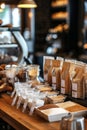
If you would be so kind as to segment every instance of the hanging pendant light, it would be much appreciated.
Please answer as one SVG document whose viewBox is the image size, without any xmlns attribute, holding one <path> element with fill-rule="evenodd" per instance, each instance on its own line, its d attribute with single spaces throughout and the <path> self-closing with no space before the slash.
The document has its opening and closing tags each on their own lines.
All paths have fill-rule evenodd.
<svg viewBox="0 0 87 130">
<path fill-rule="evenodd" d="M 34 0 L 21 0 L 18 5 L 18 8 L 36 8 L 37 6 L 37 5 Z"/>
<path fill-rule="evenodd" d="M 3 3 L 1 3 L 0 6 L 0 12 L 3 12 L 4 7 L 5 9 L 5 4 Z"/>
<path fill-rule="evenodd" d="M 2 8 L 0 9 L 4 9 L 5 7 L 5 3 L 1 3 L 0 7 Z"/>
</svg>

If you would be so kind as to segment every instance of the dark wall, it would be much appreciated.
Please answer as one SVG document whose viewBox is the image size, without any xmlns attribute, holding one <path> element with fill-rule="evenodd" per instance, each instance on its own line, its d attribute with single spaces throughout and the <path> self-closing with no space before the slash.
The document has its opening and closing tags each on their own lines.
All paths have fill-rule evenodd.
<svg viewBox="0 0 87 130">
<path fill-rule="evenodd" d="M 50 26 L 50 0 L 35 0 L 38 6 L 35 10 L 35 50 L 38 51 L 43 51 L 44 49 L 45 43 L 46 45 L 45 41 L 45 37 L 47 33 Z"/>
<path fill-rule="evenodd" d="M 67 47 L 67 51 L 72 51 L 77 54 L 78 51 L 79 53 L 79 42 L 82 42 L 82 35 L 83 21 L 83 12 L 84 4 L 84 0 L 69 0 L 69 15 L 70 13 L 69 17 L 70 21 L 68 22 L 70 23 L 69 27 L 70 25 L 69 30 L 69 41 Z"/>
<path fill-rule="evenodd" d="M 69 22 L 70 26 L 68 38 L 68 42 L 66 46 L 65 44 L 65 48 L 67 52 L 74 51 L 76 51 L 76 54 L 79 48 L 78 45 L 79 41 L 81 41 L 82 39 L 82 34 L 81 30 L 82 32 L 83 20 L 83 14 L 84 0 L 69 0 Z M 51 8 L 51 0 L 35 0 L 38 6 L 35 10 L 35 47 L 36 51 L 43 51 L 46 44 L 45 39 L 46 34 L 48 33 L 48 29 L 49 29 L 52 23 L 50 18 Z"/>
</svg>

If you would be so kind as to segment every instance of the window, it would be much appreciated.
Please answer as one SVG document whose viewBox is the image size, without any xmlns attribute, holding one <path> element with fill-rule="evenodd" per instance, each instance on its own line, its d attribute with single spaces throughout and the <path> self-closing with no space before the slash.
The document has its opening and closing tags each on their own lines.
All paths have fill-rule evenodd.
<svg viewBox="0 0 87 130">
<path fill-rule="evenodd" d="M 20 9 L 16 7 L 13 5 L 9 6 L 11 5 L 6 5 L 5 10 L 4 8 L 2 12 L 0 12 L 0 18 L 3 22 L 3 25 L 8 24 L 12 24 L 13 27 L 19 27 L 20 26 L 21 16 L 20 18 L 21 12 L 20 14 Z"/>
</svg>

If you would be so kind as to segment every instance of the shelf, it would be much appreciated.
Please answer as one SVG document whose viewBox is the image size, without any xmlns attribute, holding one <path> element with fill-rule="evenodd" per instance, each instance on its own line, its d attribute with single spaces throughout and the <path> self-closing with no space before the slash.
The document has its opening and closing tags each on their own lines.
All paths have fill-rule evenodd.
<svg viewBox="0 0 87 130">
<path fill-rule="evenodd" d="M 64 25 L 60 24 L 54 27 L 55 28 L 50 28 L 49 31 L 51 33 L 62 33 L 64 31 L 68 30 L 69 26 L 68 28 L 68 24 L 62 24 Z"/>
<path fill-rule="evenodd" d="M 68 1 L 67 0 L 65 1 L 53 1 L 51 5 L 52 8 L 61 7 L 67 7 L 68 3 Z"/>
<path fill-rule="evenodd" d="M 4 26 L 0 26 L 0 32 L 5 31 L 20 31 L 20 28 L 19 27 L 15 27 L 9 28 L 8 26 L 6 27 Z"/>
<path fill-rule="evenodd" d="M 66 12 L 55 12 L 57 13 L 53 13 L 51 16 L 52 19 L 54 20 L 58 19 L 56 20 L 65 20 L 63 19 L 67 20 L 68 18 L 68 13 Z"/>
<path fill-rule="evenodd" d="M 15 48 L 19 46 L 16 44 L 2 44 L 1 43 L 0 48 Z"/>
<path fill-rule="evenodd" d="M 57 5 L 53 6 L 50 7 L 54 8 L 66 8 L 68 6 L 66 5 Z"/>
<path fill-rule="evenodd" d="M 51 24 L 51 29 L 52 28 L 60 24 L 67 24 L 68 22 L 68 20 L 69 14 L 67 10 L 68 6 L 68 0 L 52 0 L 51 5 L 51 23 L 52 25 L 53 23 L 53 27 Z"/>
<path fill-rule="evenodd" d="M 60 18 L 54 17 L 56 18 L 52 18 L 52 20 L 67 20 L 68 18 L 69 17 L 65 18 Z"/>
</svg>

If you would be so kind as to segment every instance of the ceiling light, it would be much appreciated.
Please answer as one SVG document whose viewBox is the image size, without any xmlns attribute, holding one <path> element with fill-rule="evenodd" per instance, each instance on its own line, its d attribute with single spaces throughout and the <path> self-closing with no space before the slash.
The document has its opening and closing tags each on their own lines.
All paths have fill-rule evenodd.
<svg viewBox="0 0 87 130">
<path fill-rule="evenodd" d="M 5 3 L 2 3 L 1 6 L 2 9 L 6 8 L 5 7 Z"/>
<path fill-rule="evenodd" d="M 21 0 L 18 5 L 19 8 L 36 8 L 37 6 L 34 0 Z"/>
</svg>

